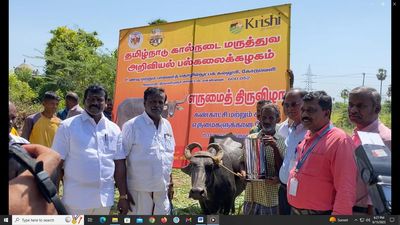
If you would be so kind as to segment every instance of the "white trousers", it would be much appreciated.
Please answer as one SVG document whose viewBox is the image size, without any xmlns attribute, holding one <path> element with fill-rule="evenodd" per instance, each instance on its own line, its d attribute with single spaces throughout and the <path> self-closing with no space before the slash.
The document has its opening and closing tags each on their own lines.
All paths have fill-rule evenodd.
<svg viewBox="0 0 400 225">
<path fill-rule="evenodd" d="M 65 207 L 69 215 L 109 215 L 111 207 L 105 207 L 90 209 L 78 209 L 70 208 L 68 205 L 64 204 Z"/>
<path fill-rule="evenodd" d="M 155 192 L 147 192 L 131 191 L 131 194 L 133 199 L 135 203 L 135 205 L 131 204 L 132 212 L 128 211 L 128 215 L 169 215 L 171 210 L 170 207 L 170 203 L 167 195 L 167 191 Z"/>
</svg>

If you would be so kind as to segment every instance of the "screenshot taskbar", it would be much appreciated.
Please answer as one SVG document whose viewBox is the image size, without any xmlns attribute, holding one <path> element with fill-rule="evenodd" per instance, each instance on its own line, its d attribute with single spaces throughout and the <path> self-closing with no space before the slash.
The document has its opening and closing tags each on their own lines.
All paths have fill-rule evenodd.
<svg viewBox="0 0 400 225">
<path fill-rule="evenodd" d="M 145 225 L 233 225 L 270 225 L 297 224 L 318 225 L 331 224 L 364 225 L 375 224 L 400 225 L 400 216 L 396 215 L 354 216 L 328 216 L 330 215 L 322 216 L 235 216 L 213 215 L 179 215 L 157 216 L 119 215 L 94 216 L 90 215 L 4 215 L 0 217 L 0 225 L 88 225 L 126 225 L 130 224 Z"/>
</svg>

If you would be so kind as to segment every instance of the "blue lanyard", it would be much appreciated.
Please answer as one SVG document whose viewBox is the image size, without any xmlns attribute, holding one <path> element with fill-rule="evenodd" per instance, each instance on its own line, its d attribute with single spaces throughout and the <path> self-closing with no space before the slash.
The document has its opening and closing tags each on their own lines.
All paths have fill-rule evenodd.
<svg viewBox="0 0 400 225">
<path fill-rule="evenodd" d="M 299 161 L 296 166 L 295 172 L 298 172 L 314 148 L 319 141 L 327 132 L 333 128 L 333 126 L 331 123 L 314 141 L 310 147 L 302 157 Z M 302 152 L 304 152 L 305 145 L 304 144 Z"/>
</svg>

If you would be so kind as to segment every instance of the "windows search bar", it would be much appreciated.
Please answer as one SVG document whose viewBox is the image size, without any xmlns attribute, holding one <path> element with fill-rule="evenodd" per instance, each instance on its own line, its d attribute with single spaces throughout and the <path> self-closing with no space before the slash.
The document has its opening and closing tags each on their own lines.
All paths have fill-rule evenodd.
<svg viewBox="0 0 400 225">
<path fill-rule="evenodd" d="M 84 225 L 84 215 L 12 215 L 12 224 L 15 225 Z"/>
</svg>

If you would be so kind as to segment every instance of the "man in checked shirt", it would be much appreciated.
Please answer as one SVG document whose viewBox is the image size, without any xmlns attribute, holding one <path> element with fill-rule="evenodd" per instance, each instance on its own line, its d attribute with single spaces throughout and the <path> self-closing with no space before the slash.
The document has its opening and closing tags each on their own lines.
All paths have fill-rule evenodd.
<svg viewBox="0 0 400 225">
<path fill-rule="evenodd" d="M 262 139 L 267 160 L 267 179 L 263 180 L 254 180 L 247 183 L 245 192 L 244 215 L 274 215 L 278 214 L 278 209 L 279 169 L 282 164 L 282 159 L 284 154 L 285 148 L 284 138 L 280 136 L 276 133 L 276 125 L 280 120 L 280 112 L 277 106 L 271 103 L 263 106 L 261 110 L 261 120 L 260 120 L 262 129 L 260 132 L 251 134 L 247 137 L 252 138 L 257 138 Z M 241 171 L 241 175 L 245 174 L 245 171 Z"/>
</svg>

